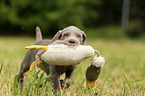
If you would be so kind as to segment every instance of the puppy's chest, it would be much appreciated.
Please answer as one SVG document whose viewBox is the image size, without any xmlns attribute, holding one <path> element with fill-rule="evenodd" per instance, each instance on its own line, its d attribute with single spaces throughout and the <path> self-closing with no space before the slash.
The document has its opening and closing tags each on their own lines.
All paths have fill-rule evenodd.
<svg viewBox="0 0 145 96">
<path fill-rule="evenodd" d="M 59 66 L 55 65 L 54 69 L 56 70 L 54 71 L 60 72 L 64 72 L 73 70 L 76 66 L 76 65 L 63 66 Z"/>
</svg>

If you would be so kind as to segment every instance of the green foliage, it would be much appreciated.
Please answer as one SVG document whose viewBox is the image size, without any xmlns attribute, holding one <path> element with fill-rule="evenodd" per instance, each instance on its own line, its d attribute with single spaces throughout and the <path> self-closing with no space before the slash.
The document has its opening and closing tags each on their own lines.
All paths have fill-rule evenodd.
<svg viewBox="0 0 145 96">
<path fill-rule="evenodd" d="M 127 31 L 129 36 L 134 37 L 141 37 L 145 36 L 145 30 L 144 32 L 145 28 L 144 25 L 145 27 L 145 18 L 144 20 L 145 14 L 144 10 L 145 8 L 145 4 L 144 0 L 136 1 L 137 0 L 132 0 L 130 6 L 131 4 L 130 9 L 130 18 L 129 27 L 128 31 Z"/>
<path fill-rule="evenodd" d="M 93 28 L 88 28 L 84 31 L 86 32 L 89 39 L 94 38 L 92 39 L 97 38 L 112 39 L 118 39 L 127 37 L 126 36 L 126 32 L 121 28 L 117 26 L 105 26 L 107 27 Z"/>
<path fill-rule="evenodd" d="M 123 68 L 122 71 L 122 72 L 126 81 L 129 88 L 131 92 L 132 95 L 133 93 L 133 92 L 130 82 L 127 77 L 126 73 L 125 72 Z"/>
<path fill-rule="evenodd" d="M 87 27 L 85 28 L 94 27 L 98 27 L 106 25 L 119 25 L 119 27 L 121 23 L 122 9 L 122 0 L 62 0 L 11 0 L 0 0 L 0 29 L 6 32 L 1 32 L 0 34 L 12 34 L 16 35 L 19 34 L 23 34 L 34 35 L 34 28 L 39 25 L 45 35 L 46 34 L 49 33 L 49 35 L 53 36 L 57 31 L 66 27 L 70 25 L 74 25 L 80 28 Z M 145 19 L 144 21 L 145 14 L 144 10 L 145 8 L 145 4 L 144 0 L 136 1 L 138 0 L 134 0 L 130 2 L 130 15 L 129 28 L 127 31 L 127 35 L 131 36 L 132 37 L 136 37 L 145 36 L 145 31 L 144 33 L 145 27 L 144 28 L 145 23 Z"/>
<path fill-rule="evenodd" d="M 102 0 L 102 2 L 101 6 L 97 7 L 100 9 L 98 9 L 99 13 L 98 11 L 99 18 L 98 16 L 99 20 L 98 18 L 97 23 L 100 23 L 96 25 L 99 25 L 97 26 L 103 25 L 103 26 L 107 24 L 107 25 L 111 24 L 116 25 L 120 25 L 121 24 L 120 21 L 121 23 L 122 9 L 122 1 L 124 0 Z"/>
<path fill-rule="evenodd" d="M 2 63 L 0 70 L 0 74 L 1 74 L 3 66 L 3 65 Z"/>
<path fill-rule="evenodd" d="M 53 28 L 55 29 L 60 28 L 58 29 L 63 28 L 70 25 L 75 25 L 79 27 L 83 27 L 90 18 L 95 19 L 97 18 L 97 12 L 94 8 L 94 6 L 100 5 L 101 0 L 64 0 L 66 1 L 58 0 L 42 0 L 44 1 L 36 0 L 1 0 L 0 3 L 0 9 L 1 17 L 0 24 L 10 25 L 14 27 L 16 26 L 25 28 L 26 29 L 32 29 L 32 27 L 40 26 L 44 31 L 45 32 Z"/>
<path fill-rule="evenodd" d="M 38 95 L 41 95 L 45 90 L 46 93 L 44 94 L 50 95 L 52 92 L 51 88 L 52 88 L 49 84 L 49 86 L 48 85 L 47 82 L 48 84 L 48 80 L 50 76 L 44 76 L 44 72 L 42 73 L 39 72 L 42 70 L 39 70 L 34 76 L 32 80 L 29 80 L 28 76 L 25 74 L 26 79 L 28 84 L 27 83 L 27 87 L 26 85 L 22 85 L 25 87 L 18 86 L 17 83 L 17 74 L 14 79 L 13 88 L 11 88 L 13 95 L 22 95 L 25 91 L 26 90 L 28 91 L 24 94 L 27 94 L 29 96 L 33 95 L 33 92 Z M 48 89 L 47 86 L 50 87 Z M 38 75 L 39 74 L 41 75 Z"/>
</svg>

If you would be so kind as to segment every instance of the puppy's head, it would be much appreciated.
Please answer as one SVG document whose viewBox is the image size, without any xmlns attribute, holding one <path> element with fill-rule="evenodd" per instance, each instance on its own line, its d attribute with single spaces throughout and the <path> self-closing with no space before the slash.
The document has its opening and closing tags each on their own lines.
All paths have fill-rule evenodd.
<svg viewBox="0 0 145 96">
<path fill-rule="evenodd" d="M 79 45 L 85 45 L 86 43 L 86 34 L 78 28 L 74 26 L 69 26 L 69 27 L 62 29 L 64 30 L 59 30 L 52 40 L 52 42 L 56 40 L 61 40 L 70 44 Z"/>
</svg>

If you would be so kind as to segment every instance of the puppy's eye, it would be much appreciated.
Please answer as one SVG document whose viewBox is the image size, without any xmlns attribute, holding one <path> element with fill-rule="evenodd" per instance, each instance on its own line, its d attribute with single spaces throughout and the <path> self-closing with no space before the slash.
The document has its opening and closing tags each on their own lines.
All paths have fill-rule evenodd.
<svg viewBox="0 0 145 96">
<path fill-rule="evenodd" d="M 68 37 L 68 34 L 64 34 L 65 37 Z"/>
<path fill-rule="evenodd" d="M 81 38 L 81 35 L 77 35 L 78 38 Z"/>
</svg>

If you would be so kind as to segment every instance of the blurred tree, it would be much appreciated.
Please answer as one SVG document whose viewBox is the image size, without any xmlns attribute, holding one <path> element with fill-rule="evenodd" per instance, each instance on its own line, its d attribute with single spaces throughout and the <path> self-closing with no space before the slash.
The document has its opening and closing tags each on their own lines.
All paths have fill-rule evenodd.
<svg viewBox="0 0 145 96">
<path fill-rule="evenodd" d="M 122 0 L 102 0 L 102 5 L 100 6 L 96 6 L 97 11 L 98 9 L 99 16 L 97 20 L 96 25 L 102 26 L 103 24 L 103 26 L 106 25 L 120 25 L 121 24 L 121 20 L 122 6 Z"/>
<path fill-rule="evenodd" d="M 143 36 L 145 35 L 145 1 L 144 0 L 140 0 L 136 1 L 137 0 L 131 0 L 131 8 L 130 12 L 131 10 L 130 15 L 130 28 L 128 32 L 129 35 L 134 37 L 138 37 Z"/>
<path fill-rule="evenodd" d="M 14 30 L 10 32 L 13 34 L 19 34 L 23 33 L 19 30 L 21 30 L 25 31 L 25 34 L 33 34 L 28 32 L 31 32 L 37 26 L 39 26 L 44 30 L 42 31 L 47 33 L 48 32 L 53 35 L 55 33 L 50 31 L 52 31 L 52 30 L 56 32 L 59 29 L 61 29 L 70 25 L 75 25 L 81 28 L 88 24 L 91 18 L 92 21 L 96 19 L 98 14 L 97 9 L 96 11 L 95 6 L 97 6 L 101 4 L 101 0 L 64 0 L 66 1 L 58 0 L 41 0 L 43 1 L 37 0 L 0 0 L 0 28 L 8 31 L 12 30 Z"/>
<path fill-rule="evenodd" d="M 65 1 L 59 0 L 9 0 L 0 0 L 0 27 L 1 29 L 0 34 L 4 33 L 5 34 L 15 34 L 13 35 L 20 34 L 35 34 L 34 30 L 36 26 L 40 26 L 44 34 L 48 34 L 52 36 L 60 29 L 62 29 L 70 25 L 74 25 L 82 29 L 84 27 L 98 27 L 106 25 L 121 25 L 122 5 L 122 0 L 63 0 Z M 145 22 L 145 11 L 144 13 L 145 5 L 145 1 L 143 0 L 131 0 L 130 9 L 130 22 L 129 20 L 130 31 L 127 33 L 131 36 L 139 36 L 143 34 L 145 34 L 145 26 L 144 28 Z"/>
<path fill-rule="evenodd" d="M 130 9 L 130 0 L 123 0 L 122 12 L 122 16 L 121 25 L 123 29 L 124 29 L 128 28 L 129 16 L 130 11 L 129 13 Z"/>
</svg>

